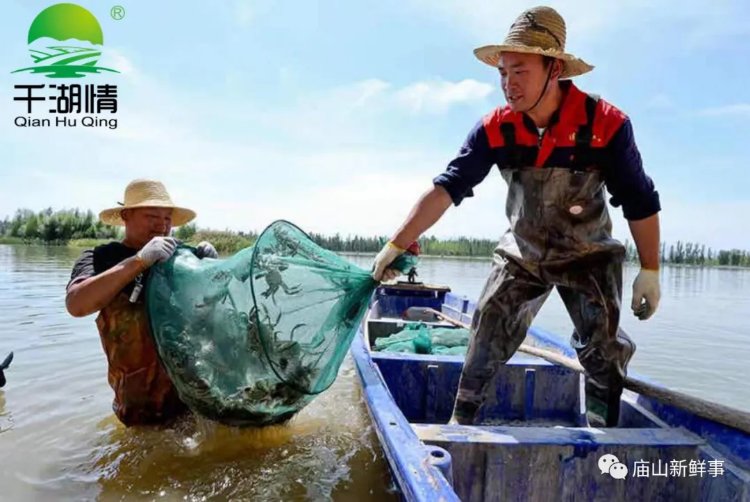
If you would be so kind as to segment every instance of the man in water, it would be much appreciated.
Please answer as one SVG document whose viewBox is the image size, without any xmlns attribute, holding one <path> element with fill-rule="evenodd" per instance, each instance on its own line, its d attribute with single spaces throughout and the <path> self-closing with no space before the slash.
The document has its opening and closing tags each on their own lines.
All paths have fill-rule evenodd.
<svg viewBox="0 0 750 502">
<path fill-rule="evenodd" d="M 581 91 L 569 80 L 594 68 L 565 50 L 566 32 L 564 19 L 551 7 L 536 7 L 523 12 L 512 25 L 503 44 L 476 48 L 475 57 L 498 70 L 507 103 L 482 118 L 470 133 L 458 155 L 433 182 L 434 186 L 419 199 L 404 223 L 374 260 L 373 278 L 388 281 L 398 274 L 388 267 L 404 248 L 437 222 L 451 204 L 459 205 L 497 164 L 509 187 L 505 211 L 511 225 L 495 251 L 493 269 L 480 297 L 472 325 L 472 336 L 461 376 L 452 421 L 468 425 L 478 422 L 497 370 L 521 346 L 531 322 L 553 288 L 557 288 L 575 327 L 571 342 L 586 373 L 587 417 L 591 426 L 617 426 L 626 367 L 636 346 L 619 327 L 624 247 L 611 236 L 611 222 L 605 201 L 605 186 L 611 194 L 613 207 L 622 206 L 640 257 L 641 269 L 633 285 L 632 311 L 643 321 L 655 313 L 659 300 L 659 198 L 651 179 L 644 172 L 629 118 L 610 103 Z"/>
<path fill-rule="evenodd" d="M 66 296 L 66 308 L 71 315 L 80 317 L 99 312 L 96 322 L 109 365 L 108 379 L 115 393 L 113 409 L 120 421 L 127 426 L 165 423 L 185 412 L 187 408 L 179 399 L 176 391 L 160 361 L 149 328 L 147 313 L 142 290 L 148 278 L 149 269 L 154 263 L 167 261 L 173 254 L 178 243 L 170 234 L 173 226 L 185 225 L 197 216 L 192 210 L 175 206 L 162 183 L 149 180 L 135 180 L 125 188 L 124 203 L 117 207 L 100 212 L 100 220 L 107 224 L 125 227 L 123 240 L 111 242 L 83 252 L 74 265 Z M 196 255 L 200 258 L 217 258 L 218 254 L 210 242 L 201 242 L 197 247 Z"/>
</svg>

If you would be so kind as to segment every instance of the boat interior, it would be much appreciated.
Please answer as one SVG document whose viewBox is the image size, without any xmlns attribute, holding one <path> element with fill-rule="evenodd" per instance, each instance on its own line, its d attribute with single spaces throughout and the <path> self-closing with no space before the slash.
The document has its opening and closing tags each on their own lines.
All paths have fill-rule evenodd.
<svg viewBox="0 0 750 502">
<path fill-rule="evenodd" d="M 461 500 L 544 499 L 545 494 L 558 493 L 563 499 L 576 498 L 584 489 L 592 499 L 628 497 L 703 499 L 699 494 L 710 493 L 713 500 L 741 500 L 749 485 L 750 443 L 738 456 L 733 432 L 671 406 L 626 390 L 623 394 L 618 428 L 591 428 L 585 418 L 584 375 L 534 356 L 518 353 L 498 369 L 475 426 L 449 424 L 463 364 L 463 356 L 391 353 L 373 351 L 375 340 L 396 333 L 412 322 L 453 329 L 454 325 L 436 318 L 404 319 L 407 307 L 416 305 L 433 308 L 468 324 L 475 306 L 470 300 L 451 294 L 447 288 L 422 292 L 407 287 L 403 290 L 380 288 L 363 328 L 365 348 L 396 409 L 390 411 L 401 416 L 424 446 L 431 449 L 432 459 L 452 485 Z M 575 353 L 562 340 L 533 327 L 526 343 L 553 349 L 574 359 Z M 706 472 L 700 475 L 688 471 L 691 461 L 705 465 Z M 605 455 L 614 455 L 621 467 L 611 467 L 599 460 Z M 707 474 L 711 464 L 716 470 L 721 460 L 722 477 Z M 669 475 L 674 461 L 678 462 L 674 475 Z"/>
</svg>

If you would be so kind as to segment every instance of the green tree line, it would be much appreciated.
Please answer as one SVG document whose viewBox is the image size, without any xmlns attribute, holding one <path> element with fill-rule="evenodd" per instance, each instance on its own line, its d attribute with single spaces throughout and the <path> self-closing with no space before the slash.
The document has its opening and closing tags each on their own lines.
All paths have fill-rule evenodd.
<svg viewBox="0 0 750 502">
<path fill-rule="evenodd" d="M 725 250 L 715 250 L 703 244 L 679 241 L 675 244 L 662 243 L 660 251 L 660 262 L 667 264 L 706 266 L 725 266 L 750 267 L 750 251 L 737 249 Z M 638 255 L 637 250 L 633 243 L 626 241 L 626 261 L 638 262 Z"/>
<path fill-rule="evenodd" d="M 454 239 L 440 239 L 430 235 L 419 240 L 421 254 L 431 255 L 477 257 L 489 257 L 498 243 L 488 239 L 480 239 L 463 237 Z M 372 237 L 350 236 L 342 237 L 339 233 L 331 237 L 313 233 L 311 237 L 319 246 L 338 252 L 352 252 L 377 253 L 387 241 L 386 236 Z"/>
<path fill-rule="evenodd" d="M 0 220 L 0 238 L 27 243 L 64 244 L 78 240 L 109 240 L 122 238 L 122 228 L 102 224 L 93 212 L 77 209 L 55 210 L 48 208 L 38 212 L 27 209 L 20 209 L 11 217 Z M 715 250 L 702 244 L 679 241 L 675 244 L 661 243 L 661 263 L 703 266 L 729 266 L 750 267 L 750 252 L 738 249 L 724 250 Z M 420 239 L 421 252 L 426 255 L 473 257 L 490 257 L 496 245 L 496 240 L 463 237 L 450 239 L 441 239 L 431 236 Z M 244 232 L 220 231 L 197 228 L 195 223 L 176 228 L 175 236 L 183 241 L 195 243 L 205 240 L 211 241 L 220 253 L 232 253 L 251 245 L 257 240 L 259 234 L 254 231 Z M 388 239 L 384 236 L 363 237 L 359 236 L 325 235 L 313 233 L 311 237 L 319 246 L 337 252 L 377 253 Z M 626 260 L 638 262 L 637 250 L 632 242 L 626 240 Z"/>
<path fill-rule="evenodd" d="M 12 218 L 7 217 L 0 221 L 0 236 L 20 239 L 25 242 L 39 242 L 53 244 L 64 244 L 71 240 L 82 239 L 113 239 L 120 238 L 121 232 L 119 228 L 103 224 L 91 211 L 82 211 L 77 209 L 52 211 L 52 207 L 38 212 L 27 209 L 19 209 Z"/>
</svg>

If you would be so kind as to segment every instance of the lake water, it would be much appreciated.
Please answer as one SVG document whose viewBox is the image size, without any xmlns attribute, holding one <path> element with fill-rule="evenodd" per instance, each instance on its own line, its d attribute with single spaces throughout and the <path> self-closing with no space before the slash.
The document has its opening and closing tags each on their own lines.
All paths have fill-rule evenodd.
<svg viewBox="0 0 750 502">
<path fill-rule="evenodd" d="M 264 500 L 394 500 L 390 478 L 362 399 L 352 361 L 347 359 L 335 384 L 286 426 L 254 431 L 229 429 L 193 417 L 168 430 L 134 430 L 121 427 L 111 411 L 112 392 L 106 381 L 106 362 L 92 316 L 81 319 L 71 318 L 64 309 L 64 290 L 72 264 L 79 251 L 67 248 L 0 245 L 0 358 L 13 349 L 16 357 L 7 373 L 8 383 L 0 392 L 0 450 L 4 456 L 0 474 L 0 500 L 98 499 L 103 500 L 202 500 L 234 498 Z M 750 312 L 750 271 L 667 267 L 662 274 L 662 303 L 655 317 L 643 323 L 625 311 L 622 326 L 639 345 L 630 369 L 676 389 L 750 411 L 748 331 L 744 323 Z M 419 269 L 421 281 L 451 285 L 454 291 L 476 298 L 491 267 L 489 261 L 436 259 L 424 258 Z M 567 339 L 573 328 L 560 300 L 552 294 L 534 323 Z M 625 269 L 625 305 L 629 305 L 631 283 L 638 269 Z M 350 256 L 351 260 L 369 269 L 372 257 Z"/>
</svg>

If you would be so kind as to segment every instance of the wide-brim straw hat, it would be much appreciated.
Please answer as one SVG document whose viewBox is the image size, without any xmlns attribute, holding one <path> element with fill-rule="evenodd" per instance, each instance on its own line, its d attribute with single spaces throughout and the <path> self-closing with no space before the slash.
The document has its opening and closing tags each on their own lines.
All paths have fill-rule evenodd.
<svg viewBox="0 0 750 502">
<path fill-rule="evenodd" d="M 126 225 L 121 216 L 121 212 L 125 209 L 151 207 L 172 209 L 172 226 L 181 226 L 196 218 L 196 213 L 189 209 L 176 206 L 172 201 L 164 185 L 158 181 L 140 179 L 130 182 L 125 190 L 123 202 L 118 202 L 119 206 L 101 211 L 99 217 L 103 223 L 116 226 Z"/>
<path fill-rule="evenodd" d="M 566 26 L 563 18 L 557 11 L 549 7 L 541 6 L 525 10 L 513 23 L 502 45 L 491 45 L 480 47 L 474 50 L 475 56 L 484 63 L 494 67 L 498 67 L 501 52 L 510 52 L 534 54 L 556 58 L 563 62 L 563 70 L 560 78 L 565 79 L 575 77 L 591 71 L 594 67 L 573 55 L 565 52 L 566 32 Z"/>
</svg>

